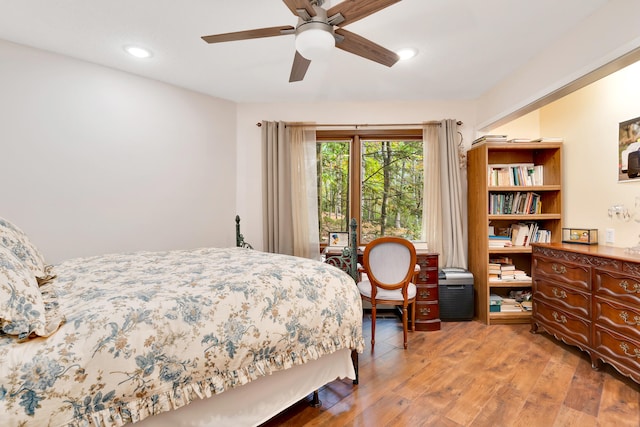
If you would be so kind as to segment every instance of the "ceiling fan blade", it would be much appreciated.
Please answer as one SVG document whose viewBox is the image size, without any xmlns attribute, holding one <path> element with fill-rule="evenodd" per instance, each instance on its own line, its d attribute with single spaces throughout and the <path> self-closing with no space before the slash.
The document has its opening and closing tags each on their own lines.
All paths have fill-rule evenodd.
<svg viewBox="0 0 640 427">
<path fill-rule="evenodd" d="M 250 30 L 205 36 L 200 37 L 207 43 L 215 43 L 233 41 L 257 38 L 276 36 L 287 34 L 282 31 L 291 31 L 296 29 L 291 26 L 281 26 L 279 27 L 273 27 Z"/>
<path fill-rule="evenodd" d="M 303 80 L 311 61 L 305 58 L 296 51 L 290 75 L 289 82 L 295 82 Z"/>
<path fill-rule="evenodd" d="M 283 1 L 291 11 L 294 15 L 299 16 L 298 9 L 304 9 L 312 17 L 316 15 L 316 11 L 313 8 L 309 0 L 283 0 Z"/>
<path fill-rule="evenodd" d="M 356 34 L 340 28 L 335 30 L 335 33 L 345 38 L 344 39 L 336 42 L 336 47 L 351 53 L 381 64 L 390 67 L 394 65 L 399 60 L 399 56 L 394 52 L 387 49 L 367 39 Z"/>
<path fill-rule="evenodd" d="M 344 26 L 361 19 L 369 15 L 379 11 L 402 0 L 345 0 L 330 8 L 327 12 L 327 16 L 331 17 L 338 13 L 342 14 L 345 19 L 338 25 Z"/>
</svg>

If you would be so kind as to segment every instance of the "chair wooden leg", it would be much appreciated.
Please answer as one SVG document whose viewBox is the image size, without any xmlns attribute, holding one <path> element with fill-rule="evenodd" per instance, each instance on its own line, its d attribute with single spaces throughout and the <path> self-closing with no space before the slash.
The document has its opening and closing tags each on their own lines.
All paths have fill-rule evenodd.
<svg viewBox="0 0 640 427">
<path fill-rule="evenodd" d="M 411 305 L 411 318 L 412 332 L 415 332 L 415 318 L 416 304 L 414 301 Z"/>
<path fill-rule="evenodd" d="M 403 330 L 404 345 L 404 349 L 407 349 L 408 345 L 407 340 L 408 342 L 408 315 L 407 310 L 408 312 L 408 306 L 404 306 L 402 314 Z"/>
<path fill-rule="evenodd" d="M 372 350 L 373 350 L 375 343 L 375 336 L 376 316 L 376 307 L 375 303 L 371 302 L 372 308 L 371 329 L 371 342 Z"/>
</svg>

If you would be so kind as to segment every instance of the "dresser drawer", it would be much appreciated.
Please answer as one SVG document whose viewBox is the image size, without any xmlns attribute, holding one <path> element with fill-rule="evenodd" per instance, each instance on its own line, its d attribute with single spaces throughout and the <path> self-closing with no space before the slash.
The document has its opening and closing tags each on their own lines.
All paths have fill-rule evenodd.
<svg viewBox="0 0 640 427">
<path fill-rule="evenodd" d="M 533 298 L 554 306 L 564 311 L 570 312 L 577 316 L 589 318 L 591 311 L 591 299 L 590 295 L 579 291 L 568 286 L 562 286 L 549 281 L 536 279 L 533 282 Z"/>
<path fill-rule="evenodd" d="M 436 255 L 422 255 L 418 254 L 417 257 L 417 263 L 420 265 L 421 269 L 435 268 L 437 271 L 438 267 L 438 256 Z"/>
<path fill-rule="evenodd" d="M 628 276 L 609 271 L 596 269 L 595 274 L 594 292 L 599 295 L 607 296 L 631 304 L 640 305 L 640 278 Z"/>
<path fill-rule="evenodd" d="M 534 312 L 534 316 L 533 320 L 539 323 L 543 328 L 548 329 L 555 335 L 560 335 L 560 338 L 568 338 L 576 344 L 587 346 L 590 340 L 589 338 L 590 332 L 591 322 L 548 305 L 540 301 L 533 300 Z"/>
<path fill-rule="evenodd" d="M 425 301 L 438 301 L 438 284 L 431 284 L 427 285 L 421 284 L 417 286 L 417 290 L 416 299 L 418 302 Z"/>
<path fill-rule="evenodd" d="M 533 257 L 533 270 L 538 278 L 544 277 L 566 285 L 587 291 L 591 291 L 590 269 L 588 266 L 575 264 L 546 258 Z"/>
<path fill-rule="evenodd" d="M 417 284 L 438 284 L 438 269 L 436 268 L 429 269 L 425 269 L 421 267 L 421 269 L 419 273 L 416 280 Z"/>
<path fill-rule="evenodd" d="M 624 335 L 628 335 L 636 340 L 640 340 L 640 306 L 631 307 L 600 298 L 596 297 L 594 300 L 594 322 L 607 328 Z"/>
<path fill-rule="evenodd" d="M 435 302 L 416 302 L 415 312 L 416 320 L 424 320 L 439 319 L 439 306 L 436 300 Z"/>
<path fill-rule="evenodd" d="M 593 347 L 596 352 L 608 358 L 607 362 L 611 363 L 628 376 L 630 372 L 636 373 L 636 378 L 639 371 L 640 373 L 640 342 L 600 327 L 596 325 L 594 336 L 594 343 Z M 619 369 L 621 364 L 625 369 Z"/>
</svg>

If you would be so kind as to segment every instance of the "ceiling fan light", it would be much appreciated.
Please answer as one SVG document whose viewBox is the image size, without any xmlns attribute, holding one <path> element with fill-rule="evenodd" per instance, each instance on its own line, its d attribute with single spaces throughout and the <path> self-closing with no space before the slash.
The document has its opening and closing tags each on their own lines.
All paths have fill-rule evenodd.
<svg viewBox="0 0 640 427">
<path fill-rule="evenodd" d="M 335 38 L 331 32 L 321 28 L 309 28 L 297 34 L 295 41 L 296 50 L 305 58 L 312 61 L 326 58 L 335 46 Z"/>
</svg>

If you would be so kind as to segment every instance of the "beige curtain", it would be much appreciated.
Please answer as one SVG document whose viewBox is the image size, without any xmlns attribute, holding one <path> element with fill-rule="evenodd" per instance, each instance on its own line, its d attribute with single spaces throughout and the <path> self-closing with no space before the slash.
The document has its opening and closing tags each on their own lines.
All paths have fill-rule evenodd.
<svg viewBox="0 0 640 427">
<path fill-rule="evenodd" d="M 426 124 L 423 128 L 423 145 L 424 177 L 425 186 L 424 191 L 424 205 L 422 223 L 423 240 L 427 242 L 429 249 L 433 252 L 440 254 L 440 258 L 439 262 L 442 263 L 443 252 L 442 237 L 442 216 L 440 184 L 440 157 L 439 134 L 440 126 L 436 124 Z"/>
<path fill-rule="evenodd" d="M 440 254 L 439 261 L 440 267 L 458 267 L 467 268 L 466 224 L 463 201 L 463 192 L 461 174 L 460 148 L 457 141 L 458 137 L 457 124 L 455 120 L 446 119 L 438 125 L 425 125 L 423 129 L 425 176 L 425 205 L 423 223 L 423 233 L 430 249 Z"/>
<path fill-rule="evenodd" d="M 283 122 L 271 122 L 263 121 L 262 126 L 263 177 L 263 205 L 264 209 L 263 230 L 264 251 L 292 255 L 320 260 L 318 234 L 315 146 L 315 131 L 314 127 L 288 126 Z"/>
</svg>

